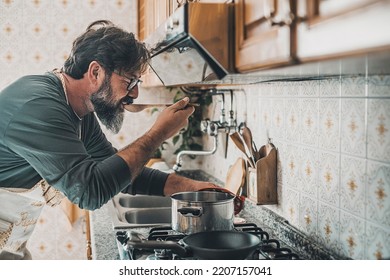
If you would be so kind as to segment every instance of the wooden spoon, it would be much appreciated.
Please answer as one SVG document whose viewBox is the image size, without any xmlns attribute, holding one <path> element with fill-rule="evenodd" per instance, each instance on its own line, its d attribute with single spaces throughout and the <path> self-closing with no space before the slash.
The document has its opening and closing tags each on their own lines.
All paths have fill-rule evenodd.
<svg viewBox="0 0 390 280">
<path fill-rule="evenodd" d="M 245 180 L 246 173 L 245 166 L 245 162 L 243 158 L 239 157 L 236 161 L 228 170 L 225 182 L 225 188 L 227 189 L 236 195 L 239 195 L 244 184 Z"/>
<path fill-rule="evenodd" d="M 245 148 L 245 144 L 238 133 L 239 132 L 235 132 L 231 134 L 230 137 L 235 144 L 238 148 L 241 152 L 242 151 L 248 160 L 249 163 L 254 169 L 255 165 L 255 164 L 253 160 L 247 153 Z"/>
<path fill-rule="evenodd" d="M 250 130 L 248 127 L 243 127 L 241 135 L 249 150 L 251 156 L 256 163 L 257 157 L 257 152 L 254 146 L 254 144 L 251 131 Z"/>
<path fill-rule="evenodd" d="M 172 103 L 170 104 L 129 104 L 124 106 L 125 110 L 132 112 L 139 112 L 149 108 L 168 107 L 174 104 L 172 104 Z M 193 106 L 197 107 L 201 105 L 197 103 L 188 103 L 187 107 L 188 106 Z"/>
</svg>

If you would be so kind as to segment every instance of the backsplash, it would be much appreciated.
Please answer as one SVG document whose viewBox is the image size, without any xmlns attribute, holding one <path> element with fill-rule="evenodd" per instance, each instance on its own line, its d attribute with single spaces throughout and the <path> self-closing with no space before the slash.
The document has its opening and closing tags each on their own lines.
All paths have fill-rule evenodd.
<svg viewBox="0 0 390 280">
<path fill-rule="evenodd" d="M 238 123 L 245 122 L 252 131 L 255 142 L 258 148 L 267 143 L 269 137 L 278 149 L 278 204 L 265 206 L 284 218 L 290 223 L 325 247 L 342 256 L 355 259 L 381 259 L 390 257 L 390 76 L 384 75 L 371 76 L 367 74 L 362 76 L 348 76 L 330 79 L 289 82 L 276 82 L 236 87 L 232 107 L 235 112 Z M 199 156 L 194 160 L 183 157 L 183 169 L 201 169 L 224 182 L 229 168 L 242 154 L 234 145 L 232 141 L 228 141 L 228 151 L 225 159 L 225 135 L 220 134 L 218 138 L 218 151 L 212 156 Z M 129 115 L 124 128 L 117 136 L 109 136 L 114 144 L 120 147 L 150 127 L 157 114 L 149 110 L 141 113 Z M 140 95 L 147 100 L 159 99 L 166 101 L 172 98 L 172 93 L 161 88 L 147 89 L 143 88 Z M 213 120 L 219 120 L 222 101 L 219 96 L 215 96 L 204 117 Z M 174 165 L 176 158 L 172 153 L 176 148 L 170 143 L 163 155 L 170 168 Z M 212 140 L 207 136 L 203 136 L 204 150 L 212 149 Z M 225 106 L 226 114 L 230 108 L 229 98 L 225 96 L 226 102 Z M 127 131 L 137 131 L 137 135 Z"/>
<path fill-rule="evenodd" d="M 327 248 L 347 257 L 355 259 L 377 259 L 390 258 L 390 76 L 370 76 L 368 72 L 366 76 L 350 76 L 324 80 L 265 83 L 237 88 L 234 97 L 238 123 L 245 121 L 251 130 L 258 149 L 270 139 L 278 149 L 278 204 L 265 206 L 286 219 L 291 224 L 316 240 Z M 219 147 L 218 151 L 215 155 L 204 158 L 200 168 L 224 181 L 229 166 L 242 154 L 229 141 L 227 159 L 224 158 L 223 148 Z M 218 118 L 218 98 L 216 96 L 208 117 L 213 120 Z M 205 137 L 206 142 L 212 143 Z M 221 143 L 224 137 L 220 137 Z"/>
</svg>

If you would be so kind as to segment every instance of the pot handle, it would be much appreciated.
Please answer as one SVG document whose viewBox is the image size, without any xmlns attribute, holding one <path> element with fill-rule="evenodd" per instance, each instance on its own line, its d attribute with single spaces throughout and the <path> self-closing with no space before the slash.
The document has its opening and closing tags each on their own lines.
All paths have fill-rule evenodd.
<svg viewBox="0 0 390 280">
<path fill-rule="evenodd" d="M 245 197 L 237 195 L 227 189 L 219 187 L 208 187 L 210 188 L 205 188 L 198 190 L 201 191 L 211 191 L 228 193 L 234 196 L 234 213 L 236 216 L 239 212 L 240 213 L 244 206 Z"/>
<path fill-rule="evenodd" d="M 193 216 L 200 217 L 203 213 L 203 208 L 199 207 L 200 208 L 183 207 L 177 210 L 177 211 L 184 216 L 189 217 L 195 217 Z"/>
</svg>

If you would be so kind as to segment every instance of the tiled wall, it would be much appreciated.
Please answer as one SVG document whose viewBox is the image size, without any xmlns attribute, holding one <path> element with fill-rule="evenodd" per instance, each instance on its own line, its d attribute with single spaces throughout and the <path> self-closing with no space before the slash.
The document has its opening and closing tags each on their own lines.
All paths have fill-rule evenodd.
<svg viewBox="0 0 390 280">
<path fill-rule="evenodd" d="M 23 75 L 28 74 L 40 74 L 61 66 L 70 51 L 72 42 L 92 21 L 100 19 L 108 19 L 127 30 L 136 32 L 137 22 L 137 0 L 131 0 L 4 0 L 0 0 L 0 90 L 8 84 Z M 72 225 L 60 206 L 55 208 L 45 208 L 39 220 L 35 231 L 28 245 L 34 259 L 86 259 L 85 222 L 81 219 Z M 119 135 L 118 142 L 123 140 Z"/>
<path fill-rule="evenodd" d="M 347 77 L 316 81 L 279 82 L 242 87 L 234 94 L 238 121 L 245 121 L 252 131 L 257 147 L 264 145 L 269 137 L 278 149 L 278 204 L 266 206 L 288 220 L 292 224 L 328 248 L 353 259 L 373 259 L 390 257 L 390 76 L 372 76 L 368 75 Z M 215 155 L 205 158 L 202 165 L 203 169 L 223 180 L 229 167 L 241 154 L 230 141 L 228 148 L 228 158 L 224 158 L 222 146 Z M 218 98 L 216 98 L 208 116 L 218 121 Z"/>
</svg>

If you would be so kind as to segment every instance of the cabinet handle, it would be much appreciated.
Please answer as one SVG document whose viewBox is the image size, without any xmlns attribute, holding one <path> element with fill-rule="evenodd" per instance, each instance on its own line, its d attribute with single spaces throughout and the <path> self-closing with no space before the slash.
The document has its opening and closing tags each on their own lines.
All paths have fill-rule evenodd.
<svg viewBox="0 0 390 280">
<path fill-rule="evenodd" d="M 296 4 L 291 0 L 287 0 L 289 1 L 284 1 L 283 5 L 279 5 L 285 10 L 285 12 L 281 19 L 277 19 L 277 14 L 279 14 L 279 11 L 275 14 L 268 13 L 265 17 L 267 21 L 272 25 L 270 26 L 290 26 L 294 20 L 295 19 L 295 15 L 292 11 Z"/>
</svg>

